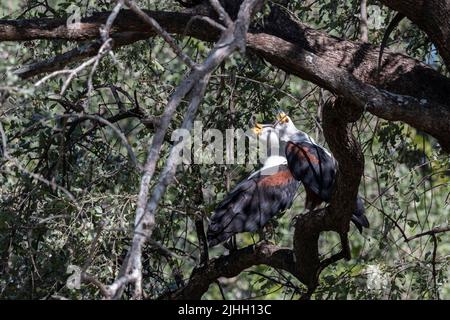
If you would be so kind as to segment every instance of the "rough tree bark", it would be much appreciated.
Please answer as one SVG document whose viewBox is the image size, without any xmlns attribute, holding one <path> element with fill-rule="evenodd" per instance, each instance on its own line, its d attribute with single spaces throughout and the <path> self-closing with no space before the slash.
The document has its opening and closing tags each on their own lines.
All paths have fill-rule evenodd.
<svg viewBox="0 0 450 320">
<path fill-rule="evenodd" d="M 339 164 L 335 187 L 330 205 L 322 210 L 317 210 L 298 217 L 297 219 L 294 237 L 294 249 L 299 277 L 308 288 L 308 293 L 312 293 L 317 286 L 320 273 L 326 266 L 341 258 L 350 259 L 350 251 L 347 236 L 350 220 L 355 208 L 355 200 L 358 193 L 358 189 L 364 168 L 364 157 L 358 143 L 351 132 L 351 123 L 359 119 L 362 114 L 362 109 L 355 107 L 349 108 L 343 107 L 351 102 L 341 99 L 336 99 L 332 98 L 326 103 L 323 109 L 323 129 L 326 140 L 332 152 Z M 320 233 L 326 231 L 333 231 L 339 234 L 341 238 L 341 251 L 333 256 L 322 261 L 319 260 L 319 254 L 318 241 Z"/>
<path fill-rule="evenodd" d="M 367 44 L 340 39 L 308 27 L 277 7 L 273 7 L 263 29 L 251 29 L 247 37 L 248 48 L 277 67 L 352 100 L 353 104 L 366 105 L 368 111 L 382 118 L 393 121 L 403 121 L 436 137 L 446 151 L 450 151 L 450 125 L 446 119 L 450 118 L 450 108 L 447 104 L 450 99 L 450 80 L 426 65 L 407 56 L 387 51 L 384 56 L 381 74 L 377 76 L 377 61 L 379 48 Z M 99 37 L 99 28 L 106 20 L 109 14 L 105 12 L 83 19 L 82 23 L 71 29 L 66 27 L 65 21 L 44 19 L 13 21 L 0 20 L 0 40 L 64 39 L 80 41 Z M 153 12 L 146 12 L 157 20 L 168 32 L 192 36 L 205 41 L 215 41 L 221 31 L 206 21 L 198 18 L 197 13 Z M 119 36 L 121 43 L 128 44 L 127 35 L 135 41 L 155 34 L 130 11 L 122 11 L 117 18 L 112 30 L 113 38 Z M 40 73 L 35 68 L 25 67 L 26 74 L 33 75 Z M 83 51 L 84 56 L 96 53 L 95 47 Z M 52 70 L 50 60 L 43 69 L 48 72 Z M 67 62 L 74 62 L 76 56 L 70 55 Z M 53 67 L 60 67 L 64 63 L 60 62 Z M 322 71 L 323 78 L 317 71 Z M 347 78 L 346 83 L 340 81 Z M 310 64 L 314 60 L 315 65 Z"/>
<path fill-rule="evenodd" d="M 272 244 L 266 242 L 262 242 L 233 252 L 228 255 L 212 259 L 206 264 L 194 269 L 187 284 L 174 292 L 168 292 L 162 295 L 159 299 L 183 300 L 187 299 L 191 300 L 200 299 L 210 286 L 220 277 L 226 277 L 230 278 L 238 275 L 244 270 L 253 266 L 262 264 L 287 271 L 296 276 L 298 275 L 294 261 L 293 250 L 286 248 L 280 248 Z"/>
<path fill-rule="evenodd" d="M 381 2 L 390 8 L 401 13 L 407 17 L 430 37 L 431 41 L 435 44 L 447 67 L 450 71 L 450 2 L 446 0 L 381 0 Z"/>
<path fill-rule="evenodd" d="M 356 121 L 365 110 L 387 120 L 405 122 L 436 137 L 446 150 L 450 152 L 450 80 L 424 64 L 405 55 L 386 51 L 381 71 L 378 77 L 377 61 L 379 48 L 370 44 L 340 39 L 309 27 L 275 5 L 262 27 L 250 28 L 246 38 L 247 48 L 257 55 L 289 73 L 310 81 L 335 93 L 339 98 L 328 101 L 323 112 L 323 128 L 328 145 L 339 163 L 339 168 L 332 202 L 328 207 L 297 217 L 293 249 L 279 248 L 269 243 L 260 243 L 214 259 L 194 269 L 187 284 L 174 292 L 168 292 L 160 298 L 177 299 L 199 299 L 220 276 L 231 277 L 254 265 L 263 264 L 290 272 L 308 287 L 307 298 L 317 286 L 320 273 L 325 267 L 339 259 L 350 258 L 347 234 L 364 165 L 364 159 L 360 147 L 351 133 L 351 123 Z M 110 12 L 102 12 L 83 19 L 81 23 L 68 28 L 64 19 L 0 20 L 0 41 L 21 41 L 41 39 L 60 39 L 82 41 L 100 38 L 99 29 L 109 16 Z M 450 60 L 448 15 L 450 4 L 445 0 L 419 1 L 381 1 L 388 6 L 403 13 L 427 33 L 437 46 L 447 65 Z M 147 11 L 164 29 L 171 33 L 207 41 L 217 41 L 223 28 L 218 25 L 217 15 L 210 10 L 197 11 L 195 8 L 185 12 L 163 12 Z M 117 47 L 157 35 L 132 12 L 123 10 L 117 17 L 110 34 Z M 69 64 L 97 54 L 99 42 L 93 42 L 80 49 L 76 49 L 54 59 L 26 66 L 16 72 L 24 78 L 55 70 Z M 336 231 L 341 237 L 342 251 L 320 262 L 318 242 L 320 234 L 325 231 Z M 231 18 L 235 18 L 238 1 L 228 1 L 226 8 Z M 200 1 L 178 1 L 190 5 Z M 419 13 L 420 9 L 425 10 L 429 17 Z M 208 20 L 198 16 L 206 13 Z"/>
</svg>

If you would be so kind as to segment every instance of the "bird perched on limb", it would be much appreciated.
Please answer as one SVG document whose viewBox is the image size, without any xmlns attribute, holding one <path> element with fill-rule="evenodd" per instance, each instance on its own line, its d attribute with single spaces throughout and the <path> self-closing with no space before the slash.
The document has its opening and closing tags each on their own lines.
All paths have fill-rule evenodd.
<svg viewBox="0 0 450 320">
<path fill-rule="evenodd" d="M 306 193 L 305 207 L 307 211 L 312 211 L 324 202 L 329 203 L 331 200 L 338 166 L 338 162 L 328 150 L 316 143 L 312 137 L 297 128 L 289 117 L 284 112 L 280 112 L 277 117 L 276 121 L 271 125 L 265 124 L 256 124 L 255 128 L 261 128 L 258 132 L 262 139 L 274 133 L 278 136 L 281 146 L 284 150 L 289 169 L 294 178 L 302 182 Z M 360 232 L 362 232 L 363 227 L 369 227 L 369 223 L 364 213 L 364 206 L 361 198 L 358 196 L 356 200 L 356 209 L 351 219 Z"/>
<path fill-rule="evenodd" d="M 207 234 L 208 242 L 210 247 L 231 239 L 235 234 L 243 232 L 255 232 L 265 226 L 271 218 L 291 207 L 300 183 L 304 186 L 306 193 L 305 209 L 312 211 L 324 202 L 329 203 L 332 196 L 338 164 L 336 160 L 328 150 L 318 144 L 306 133 L 297 129 L 290 118 L 285 113 L 280 113 L 273 124 L 256 124 L 252 130 L 259 140 L 267 144 L 271 145 L 269 155 L 262 168 L 252 174 L 233 189 L 216 208 L 211 217 Z M 369 223 L 364 214 L 364 208 L 361 198 L 357 197 L 356 209 L 351 219 L 361 233 L 364 226 L 369 228 Z M 233 243 L 225 245 L 229 248 L 236 247 Z"/>
<path fill-rule="evenodd" d="M 287 165 L 287 159 L 282 156 L 278 156 L 274 155 L 267 158 L 262 168 L 252 174 L 247 178 L 239 183 L 222 201 L 217 207 L 211 217 L 207 233 L 208 243 L 210 247 L 214 246 L 229 239 L 235 234 L 243 232 L 254 232 L 261 229 L 273 217 L 285 210 L 291 207 L 293 201 L 299 185 L 299 183 L 293 176 Z"/>
</svg>

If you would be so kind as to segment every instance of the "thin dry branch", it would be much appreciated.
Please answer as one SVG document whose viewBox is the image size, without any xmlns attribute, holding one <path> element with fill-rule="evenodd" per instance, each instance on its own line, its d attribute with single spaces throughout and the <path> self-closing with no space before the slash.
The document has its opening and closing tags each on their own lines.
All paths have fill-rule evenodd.
<svg viewBox="0 0 450 320">
<path fill-rule="evenodd" d="M 183 62 L 191 68 L 195 68 L 196 64 L 187 54 L 186 55 L 169 33 L 161 27 L 157 21 L 150 16 L 137 6 L 133 0 L 125 0 L 126 5 L 134 12 L 147 24 L 153 28 L 169 45 L 181 60 Z"/>
<path fill-rule="evenodd" d="M 242 50 L 245 42 L 247 31 L 254 8 L 261 0 L 245 0 L 241 6 L 236 22 L 224 31 L 222 35 L 202 65 L 195 66 L 192 71 L 180 84 L 170 98 L 162 117 L 158 130 L 152 140 L 140 185 L 135 218 L 135 228 L 131 247 L 123 264 L 119 276 L 109 288 L 115 293 L 111 296 L 116 299 L 121 297 L 125 285 L 131 282 L 134 284 L 134 298 L 138 299 L 142 298 L 142 249 L 144 244 L 151 235 L 155 224 L 154 214 L 160 199 L 164 194 L 168 184 L 174 176 L 176 167 L 176 159 L 178 144 L 173 147 L 159 181 L 153 192 L 152 197 L 148 201 L 149 183 L 153 177 L 165 135 L 175 111 L 183 99 L 189 92 L 193 91 L 191 102 L 188 108 L 183 125 L 186 129 L 190 128 L 198 106 L 202 99 L 210 74 L 230 55 L 237 49 Z"/>
<path fill-rule="evenodd" d="M 447 119 L 450 114 L 450 109 L 447 104 L 450 98 L 450 80 L 418 61 L 397 53 L 386 52 L 380 78 L 376 77 L 377 71 L 377 60 L 379 49 L 368 44 L 364 44 L 333 38 L 319 31 L 309 28 L 289 15 L 273 13 L 266 25 L 268 34 L 262 30 L 257 33 L 249 33 L 247 37 L 247 48 L 281 69 L 317 84 L 360 105 L 367 106 L 367 110 L 377 116 L 392 121 L 402 121 L 437 138 L 445 150 L 450 150 L 450 128 Z M 71 32 L 61 32 L 64 28 L 59 21 L 46 21 L 46 30 L 41 30 L 35 21 L 20 21 L 20 24 L 12 21 L 0 21 L 0 39 L 29 39 L 59 37 L 78 40 L 95 37 L 98 33 L 97 27 L 106 18 L 106 14 L 98 14 L 82 20 L 83 29 Z M 157 12 L 145 12 L 150 15 L 171 33 L 185 34 L 209 41 L 216 40 L 221 31 L 203 20 L 190 21 L 196 15 L 185 13 Z M 133 21 L 129 12 L 122 10 L 114 26 L 114 32 L 134 32 L 135 37 L 155 35 L 155 31 Z M 190 23 L 189 30 L 185 28 Z"/>
<path fill-rule="evenodd" d="M 218 13 L 219 17 L 220 20 L 224 21 L 226 26 L 229 27 L 233 25 L 233 21 L 232 20 L 228 14 L 222 6 L 218 0 L 209 0 L 209 1 L 211 5 L 216 11 Z"/>
<path fill-rule="evenodd" d="M 450 230 L 450 226 L 446 226 L 444 227 L 436 227 L 432 229 L 415 235 L 410 237 L 405 238 L 405 241 L 408 242 L 421 237 L 429 235 L 434 236 L 441 233 L 449 232 Z"/>
<path fill-rule="evenodd" d="M 114 132 L 120 139 L 127 150 L 127 152 L 133 164 L 139 171 L 143 171 L 142 165 L 138 161 L 136 156 L 132 148 L 123 132 L 112 123 L 106 119 L 102 117 L 97 115 L 81 114 L 82 115 L 74 114 L 64 114 L 59 117 L 66 118 L 74 118 L 78 121 L 85 119 L 89 119 L 94 121 L 99 122 L 111 128 Z"/>
<path fill-rule="evenodd" d="M 3 156 L 6 160 L 10 162 L 22 172 L 36 180 L 41 182 L 50 187 L 54 190 L 59 190 L 65 194 L 77 208 L 80 212 L 82 209 L 78 204 L 74 195 L 68 190 L 62 186 L 58 185 L 55 181 L 50 181 L 46 179 L 42 176 L 38 174 L 31 172 L 27 169 L 15 158 L 11 156 L 8 151 L 7 142 L 7 138 L 1 122 L 0 123 L 0 132 L 2 144 L 2 152 Z"/>
</svg>

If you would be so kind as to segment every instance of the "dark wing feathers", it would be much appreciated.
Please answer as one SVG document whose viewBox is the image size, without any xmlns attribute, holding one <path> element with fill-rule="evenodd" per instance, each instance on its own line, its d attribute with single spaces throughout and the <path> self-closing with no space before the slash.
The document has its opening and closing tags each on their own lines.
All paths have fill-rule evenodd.
<svg viewBox="0 0 450 320">
<path fill-rule="evenodd" d="M 280 166 L 278 171 L 270 175 L 265 175 L 257 174 L 239 183 L 225 198 L 218 206 L 212 215 L 207 234 L 209 246 L 214 246 L 226 240 L 236 233 L 247 232 L 254 232 L 262 227 L 274 216 L 291 206 L 299 183 L 294 179 L 287 166 Z"/>
<path fill-rule="evenodd" d="M 370 227 L 369 222 L 367 218 L 364 213 L 365 213 L 365 210 L 363 200 L 358 196 L 357 198 L 356 209 L 353 215 L 352 216 L 351 220 L 355 225 L 359 231 L 361 233 L 362 233 L 363 227 L 368 228 Z"/>
<path fill-rule="evenodd" d="M 269 175 L 256 174 L 238 184 L 225 198 L 218 206 L 211 218 L 208 230 L 208 241 L 210 246 L 214 246 L 228 239 L 234 234 L 244 232 L 253 232 L 262 227 L 275 215 L 291 206 L 300 181 L 304 184 L 305 188 L 309 189 L 325 202 L 330 202 L 334 184 L 337 167 L 337 163 L 333 156 L 320 146 L 308 141 L 289 141 L 286 146 L 286 155 L 289 166 L 280 166 L 276 173 Z M 363 227 L 368 227 L 369 223 L 364 214 L 364 205 L 358 196 L 356 210 L 351 220 L 361 232 Z"/>
<path fill-rule="evenodd" d="M 309 142 L 297 142 L 289 141 L 286 146 L 286 156 L 288 161 L 288 165 L 294 177 L 305 185 L 305 187 L 311 190 L 319 196 L 324 202 L 330 202 L 336 171 L 336 160 L 321 147 Z"/>
<path fill-rule="evenodd" d="M 321 199 L 326 202 L 330 202 L 331 200 L 337 167 L 337 161 L 321 147 L 312 143 L 304 141 L 301 142 L 291 141 L 286 146 L 286 156 L 289 168 L 295 178 L 303 183 L 305 187 L 313 192 Z M 356 209 L 351 220 L 362 234 L 363 227 L 369 228 L 369 222 L 367 218 L 364 214 L 364 205 L 361 198 L 357 197 Z"/>
</svg>

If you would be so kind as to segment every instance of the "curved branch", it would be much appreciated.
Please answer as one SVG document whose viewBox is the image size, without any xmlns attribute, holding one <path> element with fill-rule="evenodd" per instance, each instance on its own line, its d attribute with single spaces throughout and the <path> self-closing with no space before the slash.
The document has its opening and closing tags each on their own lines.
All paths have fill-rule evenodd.
<svg viewBox="0 0 450 320">
<path fill-rule="evenodd" d="M 87 58 L 97 55 L 103 41 L 98 40 L 91 43 L 75 48 L 64 53 L 46 60 L 37 62 L 22 66 L 22 67 L 14 71 L 15 74 L 24 79 L 26 79 L 43 73 L 47 73 L 62 69 L 69 64 L 79 62 Z M 131 44 L 137 41 L 145 39 L 149 36 L 145 34 L 131 32 L 115 33 L 111 37 L 113 40 L 113 49 L 123 46 Z"/>
<path fill-rule="evenodd" d="M 294 238 L 294 249 L 299 279 L 309 288 L 305 298 L 309 297 L 314 291 L 318 284 L 321 271 L 329 265 L 343 258 L 350 259 L 350 253 L 347 235 L 349 228 L 350 220 L 355 208 L 358 190 L 364 167 L 364 158 L 359 145 L 352 135 L 349 123 L 354 121 L 361 116 L 361 110 L 355 107 L 343 108 L 341 104 L 346 103 L 341 99 L 330 99 L 323 108 L 323 127 L 325 137 L 330 148 L 339 164 L 332 200 L 328 207 L 299 216 L 296 223 Z M 341 239 L 342 251 L 320 262 L 318 242 L 320 233 L 325 231 L 334 231 L 340 234 Z"/>
<path fill-rule="evenodd" d="M 329 36 L 324 33 L 307 27 L 287 14 L 281 13 L 275 7 L 264 30 L 254 30 L 247 35 L 247 47 L 277 67 L 302 78 L 311 81 L 344 97 L 355 105 L 365 108 L 376 116 L 392 121 L 402 121 L 437 138 L 446 151 L 450 151 L 450 125 L 446 119 L 450 118 L 450 108 L 447 104 L 450 99 L 450 80 L 422 63 L 406 56 L 390 52 L 386 52 L 380 78 L 377 77 L 377 58 L 379 49 L 368 44 L 358 43 Z M 81 40 L 98 37 L 98 28 L 107 17 L 109 13 L 98 13 L 82 20 L 75 30 L 68 29 L 63 21 L 43 19 L 12 21 L 0 20 L 0 40 L 20 40 L 61 38 L 73 40 Z M 168 32 L 195 37 L 202 40 L 211 41 L 218 38 L 220 30 L 201 19 L 192 19 L 198 15 L 191 13 L 159 12 L 146 11 Z M 131 32 L 136 39 L 156 35 L 130 11 L 122 11 L 117 18 L 112 33 Z"/>
<path fill-rule="evenodd" d="M 352 74 L 343 69 L 332 64 L 327 60 L 309 51 L 303 49 L 291 43 L 276 37 L 264 34 L 253 35 L 249 33 L 248 38 L 252 43 L 250 47 L 271 63 L 290 73 L 312 82 L 337 94 L 342 96 L 353 105 L 366 110 L 381 118 L 392 121 L 402 121 L 437 138 L 446 152 L 450 150 L 450 106 L 432 101 L 425 98 L 419 99 L 413 95 L 409 96 L 397 94 L 378 88 L 362 81 Z"/>
<path fill-rule="evenodd" d="M 142 166 L 139 162 L 133 150 L 126 137 L 121 130 L 110 121 L 100 116 L 96 115 L 82 114 L 84 115 L 70 114 L 64 114 L 59 117 L 66 118 L 74 118 L 78 121 L 82 121 L 86 119 L 89 119 L 100 123 L 111 128 L 114 132 L 121 140 L 123 145 L 127 150 L 127 152 L 134 166 L 140 171 L 142 171 Z"/>
<path fill-rule="evenodd" d="M 449 1 L 443 0 L 381 0 L 381 2 L 390 8 L 399 12 L 407 17 L 428 35 L 432 41 L 436 46 L 446 65 L 450 70 L 450 5 Z"/>
<path fill-rule="evenodd" d="M 275 268 L 284 270 L 289 272 L 295 276 L 297 275 L 297 271 L 295 267 L 293 251 L 291 249 L 281 248 L 266 242 L 262 242 L 255 245 L 249 246 L 211 260 L 205 265 L 198 268 L 194 269 L 188 282 L 185 286 L 173 292 L 168 292 L 162 295 L 159 299 L 182 299 L 196 300 L 201 298 L 204 293 L 208 290 L 209 286 L 217 281 L 218 278 L 223 277 L 231 278 L 238 275 L 243 271 L 253 266 L 263 264 Z"/>
<path fill-rule="evenodd" d="M 308 27 L 290 16 L 273 9 L 273 13 L 264 28 L 260 30 L 249 30 L 254 37 L 247 39 L 247 46 L 264 53 L 267 49 L 253 39 L 260 39 L 257 35 L 270 35 L 317 55 L 328 61 L 332 65 L 353 74 L 357 79 L 390 91 L 419 98 L 423 97 L 444 104 L 450 100 L 450 80 L 426 65 L 405 55 L 391 52 L 387 50 L 384 55 L 383 69 L 378 80 L 377 75 L 377 61 L 379 48 L 372 45 L 337 38 L 320 31 Z M 83 18 L 79 24 L 68 28 L 64 19 L 0 20 L 0 41 L 17 41 L 43 39 L 60 39 L 80 41 L 99 38 L 99 29 L 109 16 L 109 12 L 99 12 L 89 17 Z M 184 36 L 191 36 L 204 41 L 217 41 L 222 31 L 203 19 L 199 19 L 196 13 L 144 11 L 157 21 L 167 32 Z M 139 19 L 130 10 L 122 10 L 118 16 L 112 29 L 112 37 L 121 33 L 119 45 L 125 45 L 131 42 L 157 35 L 146 24 Z M 127 36 L 131 38 L 129 42 L 125 40 Z M 278 67 L 284 67 L 281 65 L 273 64 Z"/>
</svg>

